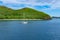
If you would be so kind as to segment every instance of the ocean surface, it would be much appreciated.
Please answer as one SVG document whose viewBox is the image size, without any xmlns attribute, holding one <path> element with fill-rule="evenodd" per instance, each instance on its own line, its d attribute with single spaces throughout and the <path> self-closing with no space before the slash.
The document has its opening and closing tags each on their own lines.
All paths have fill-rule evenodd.
<svg viewBox="0 0 60 40">
<path fill-rule="evenodd" d="M 0 40 L 60 40 L 60 19 L 56 18 L 58 19 L 54 18 L 52 20 L 48 20 L 34 21 L 28 21 L 28 24 L 23 24 L 22 22 L 24 21 L 18 21 L 20 20 L 14 21 L 4 21 L 0 20 Z"/>
</svg>

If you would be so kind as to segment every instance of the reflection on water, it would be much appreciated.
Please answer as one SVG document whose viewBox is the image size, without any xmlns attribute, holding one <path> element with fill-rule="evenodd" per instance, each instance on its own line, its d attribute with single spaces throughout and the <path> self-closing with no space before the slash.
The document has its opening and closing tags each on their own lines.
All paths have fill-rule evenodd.
<svg viewBox="0 0 60 40">
<path fill-rule="evenodd" d="M 28 21 L 28 24 L 22 24 L 22 21 L 16 20 L 18 21 L 0 21 L 0 40 L 60 40 L 60 19 L 53 19 L 51 20 L 47 20 L 43 21 L 45 20 L 41 21 Z"/>
</svg>

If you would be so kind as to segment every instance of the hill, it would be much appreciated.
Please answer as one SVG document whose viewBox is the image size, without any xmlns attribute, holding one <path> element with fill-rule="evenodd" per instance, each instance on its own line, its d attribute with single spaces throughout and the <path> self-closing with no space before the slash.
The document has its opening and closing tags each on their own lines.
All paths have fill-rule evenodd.
<svg viewBox="0 0 60 40">
<path fill-rule="evenodd" d="M 28 8 L 24 8 L 17 10 L 13 10 L 13 9 L 2 6 L 0 6 L 0 19 L 42 19 L 47 20 L 52 18 L 47 14 L 43 12 L 35 10 L 36 9 Z"/>
</svg>

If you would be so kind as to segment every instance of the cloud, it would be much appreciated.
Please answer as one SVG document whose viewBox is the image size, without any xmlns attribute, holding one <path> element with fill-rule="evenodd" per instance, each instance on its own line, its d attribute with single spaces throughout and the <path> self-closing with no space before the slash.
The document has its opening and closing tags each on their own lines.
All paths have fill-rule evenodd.
<svg viewBox="0 0 60 40">
<path fill-rule="evenodd" d="M 60 8 L 60 0 L 57 0 L 54 4 L 50 5 L 53 7 L 50 8 Z"/>
<path fill-rule="evenodd" d="M 32 8 L 36 7 L 40 7 L 44 9 L 44 8 L 47 9 L 51 9 L 60 8 L 60 0 L 0 0 L 1 2 L 0 3 L 3 2 L 3 5 L 13 8 L 17 8 L 28 7 L 34 7 Z"/>
</svg>

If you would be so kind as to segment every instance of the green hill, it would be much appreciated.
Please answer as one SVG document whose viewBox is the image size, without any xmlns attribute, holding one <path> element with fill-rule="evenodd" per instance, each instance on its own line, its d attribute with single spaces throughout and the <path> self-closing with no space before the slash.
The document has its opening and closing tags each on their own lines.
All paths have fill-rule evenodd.
<svg viewBox="0 0 60 40">
<path fill-rule="evenodd" d="M 31 8 L 24 8 L 17 10 L 13 10 L 13 9 L 2 6 L 0 6 L 0 19 L 45 19 L 43 20 L 51 19 L 51 17 L 47 14 L 43 12 L 35 10 Z"/>
</svg>

